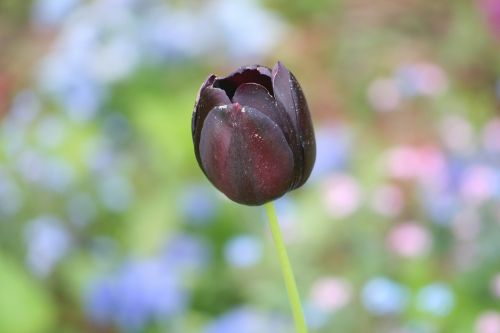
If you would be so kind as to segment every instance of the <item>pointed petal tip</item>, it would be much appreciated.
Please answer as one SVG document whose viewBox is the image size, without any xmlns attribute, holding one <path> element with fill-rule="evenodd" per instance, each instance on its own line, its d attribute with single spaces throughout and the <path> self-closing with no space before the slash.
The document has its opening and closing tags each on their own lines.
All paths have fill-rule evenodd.
<svg viewBox="0 0 500 333">
<path fill-rule="evenodd" d="M 289 72 L 288 68 L 287 68 L 279 59 L 273 67 L 272 71 L 273 77 L 279 72 L 277 71 L 284 71 Z"/>
</svg>

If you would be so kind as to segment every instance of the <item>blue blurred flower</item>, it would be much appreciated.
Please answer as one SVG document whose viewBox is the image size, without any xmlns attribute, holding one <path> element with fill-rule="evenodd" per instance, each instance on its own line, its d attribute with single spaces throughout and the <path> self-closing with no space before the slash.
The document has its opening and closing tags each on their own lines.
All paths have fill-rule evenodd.
<svg viewBox="0 0 500 333">
<path fill-rule="evenodd" d="M 146 15 L 144 22 L 141 27 L 141 39 L 148 53 L 147 56 L 153 60 L 165 60 L 172 61 L 177 59 L 188 58 L 198 56 L 206 50 L 216 37 L 213 29 L 204 29 L 205 23 L 202 15 L 184 11 L 177 9 L 171 8 L 164 4 L 157 4 L 157 6 L 152 6 Z M 173 25 L 177 29 L 172 29 Z"/>
<path fill-rule="evenodd" d="M 446 192 L 424 191 L 420 191 L 420 200 L 425 212 L 432 220 L 434 222 L 440 225 L 449 225 L 452 219 L 460 204 L 456 195 Z"/>
<path fill-rule="evenodd" d="M 447 89 L 448 81 L 446 74 L 441 67 L 433 63 L 425 62 L 416 62 L 418 63 L 406 64 L 398 68 L 395 75 L 396 80 L 398 81 L 400 90 L 403 95 L 408 97 L 421 96 L 432 96 L 439 95 Z"/>
<path fill-rule="evenodd" d="M 170 268 L 159 260 L 147 260 L 131 262 L 115 273 L 95 281 L 90 287 L 86 299 L 86 310 L 92 320 L 97 324 L 110 324 L 119 326 L 125 331 L 137 331 L 144 328 L 150 322 L 163 322 L 182 314 L 186 307 L 188 296 L 186 292 L 182 287 L 180 282 Z"/>
<path fill-rule="evenodd" d="M 283 29 L 283 25 L 279 19 L 265 10 L 254 0 L 241 0 L 233 2 L 219 1 L 210 2 L 201 7 L 198 12 L 190 12 L 172 7 L 159 0 L 146 2 L 123 0 L 99 0 L 81 3 L 77 0 L 64 0 L 58 1 L 38 0 L 34 7 L 34 21 L 47 25 L 59 25 L 63 28 L 54 43 L 53 51 L 41 61 L 38 76 L 39 88 L 50 95 L 74 121 L 87 121 L 94 118 L 102 106 L 107 96 L 107 89 L 113 84 L 130 76 L 141 63 L 148 60 L 166 59 L 170 61 L 195 57 L 215 51 L 219 54 L 224 53 L 236 59 L 254 59 L 265 54 L 277 41 Z M 204 29 L 208 24 L 214 29 Z"/>
<path fill-rule="evenodd" d="M 205 333 L 261 333 L 266 332 L 281 333 L 290 332 L 291 328 L 287 320 L 281 319 L 277 316 L 271 316 L 245 307 L 241 307 L 227 312 L 216 319 L 206 328 Z"/>
<path fill-rule="evenodd" d="M 82 152 L 84 156 L 85 161 L 89 169 L 99 175 L 105 177 L 109 174 L 116 172 L 118 161 L 116 152 L 113 149 L 108 141 L 101 137 L 87 141 L 85 149 L 84 148 Z"/>
<path fill-rule="evenodd" d="M 188 272 L 192 273 L 193 270 L 198 270 L 203 268 L 208 264 L 211 259 L 211 250 L 206 242 L 196 236 L 185 234 L 179 234 L 169 240 L 164 251 L 163 258 L 166 264 L 174 270 L 181 272 Z"/>
<path fill-rule="evenodd" d="M 40 103 L 41 103 L 37 95 L 33 91 L 29 90 L 24 90 L 18 93 L 17 93 L 13 100 L 11 108 L 8 113 L 5 121 L 11 121 L 19 125 L 24 126 L 29 125 L 36 117 L 39 113 L 41 108 Z"/>
<path fill-rule="evenodd" d="M 59 157 L 52 157 L 45 155 L 40 151 L 35 149 L 25 149 L 18 157 L 15 162 L 18 172 L 26 182 L 35 184 L 45 190 L 48 190 L 52 192 L 61 193 L 67 191 L 73 183 L 75 176 L 73 167 L 68 161 Z"/>
<path fill-rule="evenodd" d="M 95 48 L 93 54 L 89 56 L 89 67 L 91 71 L 91 77 L 93 78 L 98 82 L 104 84 L 111 84 L 119 81 L 131 75 L 136 68 L 140 59 L 140 50 L 138 49 L 137 42 L 133 37 L 124 35 L 118 35 L 111 38 L 107 43 L 102 43 Z M 127 57 L 123 57 L 122 54 L 127 54 Z"/>
<path fill-rule="evenodd" d="M 235 267 L 242 268 L 246 268 L 251 267 L 257 264 L 261 260 L 262 254 L 262 244 L 260 239 L 256 237 L 249 235 L 239 235 L 230 239 L 227 243 L 224 250 L 225 257 L 227 262 L 231 265 Z"/>
<path fill-rule="evenodd" d="M 34 23 L 43 26 L 51 27 L 55 27 L 61 25 L 64 20 L 71 12 L 80 2 L 80 0 L 60 0 L 56 1 L 50 0 L 36 0 L 34 4 L 33 3 L 32 19 Z"/>
<path fill-rule="evenodd" d="M 8 156 L 12 156 L 18 154 L 25 146 L 27 142 L 27 127 L 30 125 L 40 112 L 40 101 L 34 92 L 30 90 L 25 90 L 16 94 L 12 102 L 11 108 L 3 119 L 0 125 L 1 129 L 0 134 L 0 142 L 5 147 L 5 151 Z"/>
<path fill-rule="evenodd" d="M 218 0 L 210 3 L 207 9 L 207 23 L 215 27 L 219 27 L 217 38 L 223 38 L 224 42 L 223 49 L 230 54 L 228 55 L 233 59 L 237 60 L 252 59 L 252 61 L 259 57 L 264 55 L 278 41 L 282 34 L 284 29 L 284 25 L 278 18 L 262 8 L 256 0 L 246 0 L 230 1 Z"/>
<path fill-rule="evenodd" d="M 179 199 L 179 207 L 186 223 L 193 224 L 202 224 L 212 220 L 217 210 L 217 204 L 213 190 L 209 187 L 201 185 L 191 185 L 183 189 Z"/>
<path fill-rule="evenodd" d="M 417 301 L 417 306 L 419 310 L 433 314 L 437 316 L 445 316 L 449 314 L 453 308 L 454 304 L 454 295 L 452 291 L 446 284 L 440 283 L 432 283 L 422 288 L 418 294 Z"/>
<path fill-rule="evenodd" d="M 403 312 L 407 304 L 409 293 L 407 288 L 387 278 L 381 277 L 376 277 L 367 282 L 362 291 L 362 300 L 365 307 L 368 311 L 374 314 L 379 315 L 397 314 Z"/>
<path fill-rule="evenodd" d="M 339 126 L 334 127 L 324 127 L 316 131 L 316 150 L 317 150 L 315 166 L 310 179 L 317 180 L 334 171 L 345 168 L 349 158 L 351 141 L 350 134 L 347 129 Z"/>
<path fill-rule="evenodd" d="M 306 319 L 307 324 L 310 329 L 318 330 L 324 327 L 332 317 L 332 312 L 320 308 L 311 302 L 304 303 L 304 315 Z"/>
<path fill-rule="evenodd" d="M 87 121 L 93 118 L 97 112 L 105 96 L 105 88 L 89 76 L 89 72 L 85 70 L 86 65 L 84 60 L 80 59 L 82 55 L 73 56 L 66 50 L 66 46 L 56 54 L 50 55 L 40 63 L 39 85 L 43 91 L 48 92 L 60 104 L 63 109 L 73 121 L 82 122 Z M 85 54 L 84 50 L 80 49 L 81 54 Z"/>
<path fill-rule="evenodd" d="M 62 223 L 57 217 L 50 215 L 41 216 L 29 222 L 25 228 L 25 240 L 27 248 L 26 260 L 29 267 L 37 276 L 44 277 L 50 274 L 57 263 L 64 257 L 71 247 L 71 236 Z"/>
</svg>

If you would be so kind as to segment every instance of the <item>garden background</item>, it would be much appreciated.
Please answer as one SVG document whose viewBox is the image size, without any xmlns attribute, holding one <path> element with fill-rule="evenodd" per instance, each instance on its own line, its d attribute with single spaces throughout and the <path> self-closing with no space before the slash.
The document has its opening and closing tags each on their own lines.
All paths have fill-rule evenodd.
<svg viewBox="0 0 500 333">
<path fill-rule="evenodd" d="M 183 333 L 293 333 L 287 297 L 262 207 L 245 207 L 229 201 L 209 184 L 195 161 L 190 130 L 191 113 L 199 86 L 211 72 L 223 75 L 246 63 L 272 66 L 279 58 L 299 79 L 307 97 L 315 125 L 318 152 L 315 169 L 309 183 L 276 202 L 312 333 L 500 333 L 500 0 L 343 0 L 291 1 L 281 0 L 187 1 L 145 0 L 0 0 L 0 333 L 160 332 Z"/>
</svg>

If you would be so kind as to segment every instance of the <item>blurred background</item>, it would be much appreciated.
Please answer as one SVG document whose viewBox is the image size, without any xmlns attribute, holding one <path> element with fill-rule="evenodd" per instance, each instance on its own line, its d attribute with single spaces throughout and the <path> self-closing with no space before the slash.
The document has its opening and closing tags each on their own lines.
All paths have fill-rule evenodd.
<svg viewBox="0 0 500 333">
<path fill-rule="evenodd" d="M 210 73 L 223 75 L 242 65 L 259 63 L 271 67 L 279 58 L 296 74 L 307 96 L 315 123 L 318 152 L 315 169 L 309 183 L 276 203 L 312 332 L 405 333 L 500 333 L 500 0 L 400 0 L 320 0 L 316 1 L 256 0 L 38 0 L 30 1 L 0 0 L 0 332 L 17 333 L 59 332 L 285 333 L 294 332 L 286 293 L 262 208 L 241 206 L 228 201 L 208 183 L 195 161 L 190 132 L 191 113 L 198 88 Z"/>
</svg>

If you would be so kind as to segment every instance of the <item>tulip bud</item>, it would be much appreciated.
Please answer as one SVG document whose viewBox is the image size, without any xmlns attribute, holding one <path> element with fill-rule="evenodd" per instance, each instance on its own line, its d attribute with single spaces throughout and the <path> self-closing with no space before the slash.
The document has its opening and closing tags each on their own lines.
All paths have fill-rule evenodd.
<svg viewBox="0 0 500 333">
<path fill-rule="evenodd" d="M 196 158 L 201 168 L 211 183 L 232 200 L 245 205 L 260 205 L 280 197 L 286 193 L 303 185 L 310 175 L 314 164 L 316 151 L 314 133 L 306 99 L 296 79 L 279 61 L 272 69 L 258 65 L 241 68 L 226 77 L 209 76 L 200 88 L 192 117 L 192 134 Z"/>
</svg>

